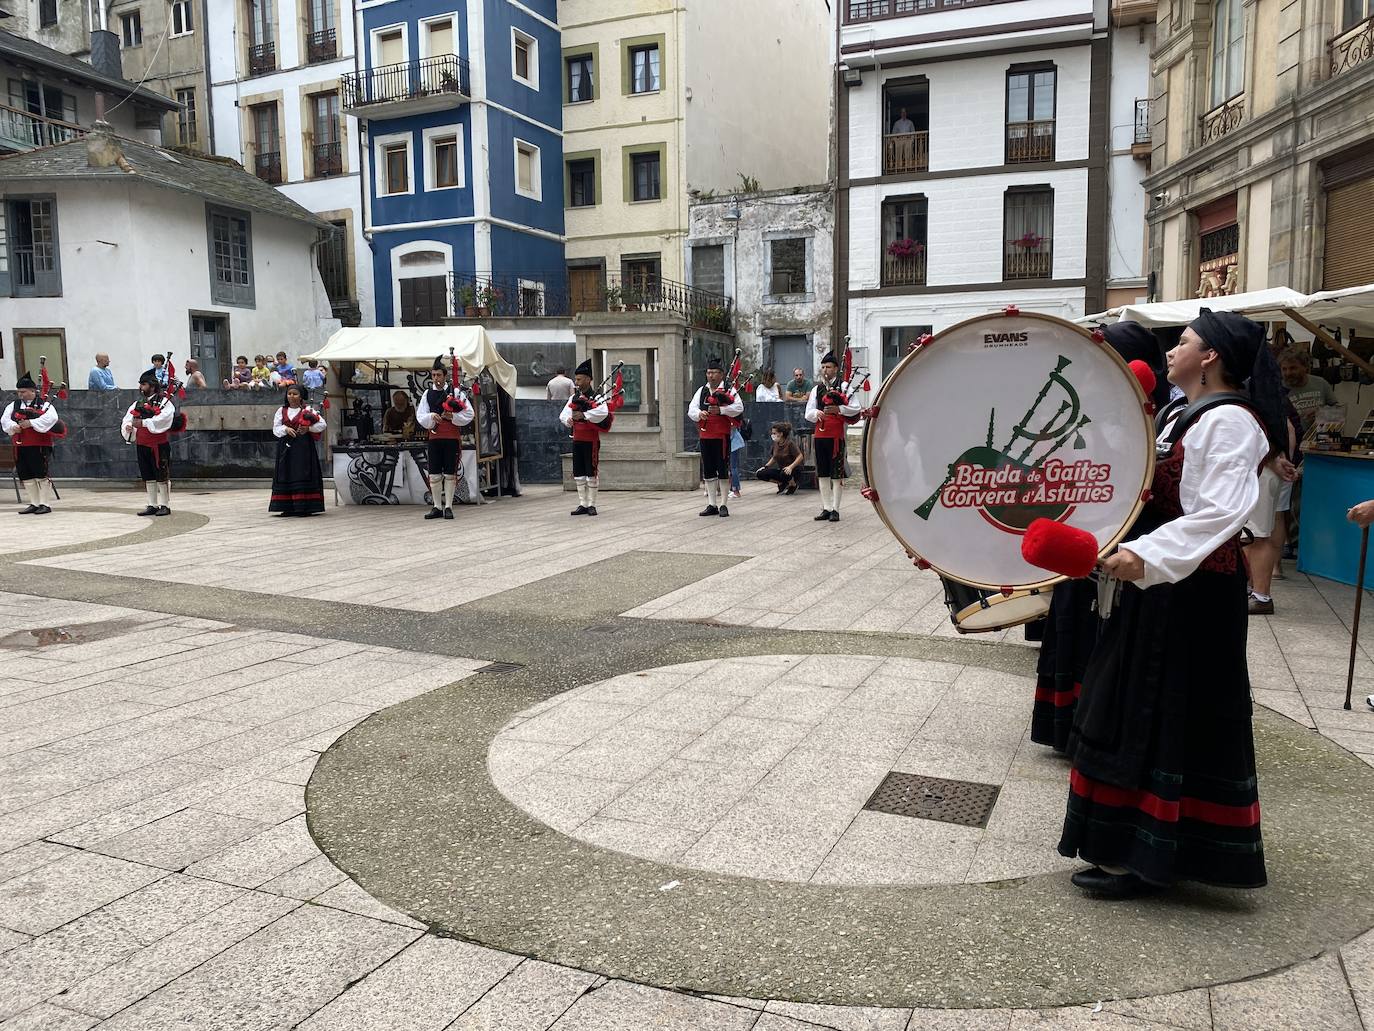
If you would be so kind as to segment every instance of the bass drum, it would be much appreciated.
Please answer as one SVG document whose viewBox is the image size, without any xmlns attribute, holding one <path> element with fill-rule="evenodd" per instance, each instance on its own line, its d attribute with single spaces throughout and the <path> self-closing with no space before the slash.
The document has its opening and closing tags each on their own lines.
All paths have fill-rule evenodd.
<svg viewBox="0 0 1374 1031">
<path fill-rule="evenodd" d="M 1050 518 L 1092 533 L 1102 554 L 1119 542 L 1135 519 L 1152 478 L 1155 453 L 1150 404 L 1128 366 L 1110 346 L 1076 325 L 1054 317 L 1009 309 L 1004 313 L 979 317 L 951 327 L 911 353 L 885 377 L 863 437 L 864 473 L 880 517 L 914 560 L 934 568 L 945 580 L 1013 597 L 1020 591 L 1048 591 L 1060 578 L 1022 559 L 1021 542 L 1028 525 L 1037 518 Z M 986 599 L 989 611 L 1009 602 Z"/>
<path fill-rule="evenodd" d="M 1031 590 L 1015 591 L 1008 595 L 997 592 L 981 590 L 941 576 L 951 621 L 959 634 L 993 632 L 1027 624 L 1043 618 L 1048 614 L 1052 591 Z"/>
</svg>

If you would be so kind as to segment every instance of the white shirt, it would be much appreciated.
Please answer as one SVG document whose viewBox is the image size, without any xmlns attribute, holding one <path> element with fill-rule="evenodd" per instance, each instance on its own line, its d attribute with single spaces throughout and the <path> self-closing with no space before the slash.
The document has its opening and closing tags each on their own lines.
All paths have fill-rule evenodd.
<svg viewBox="0 0 1374 1031">
<path fill-rule="evenodd" d="M 287 436 L 287 428 L 283 419 L 282 408 L 276 408 L 274 416 L 273 434 L 280 439 Z M 309 426 L 309 432 L 317 435 L 323 433 L 325 426 L 325 421 L 322 418 Z M 297 407 L 292 407 L 286 410 L 286 419 L 295 419 L 300 413 L 302 409 Z"/>
<path fill-rule="evenodd" d="M 32 402 L 20 402 L 21 407 L 28 407 L 37 406 L 43 408 L 42 415 L 28 423 L 28 427 L 37 432 L 49 432 L 58 421 L 58 415 L 55 407 L 48 403 L 36 400 Z M 4 405 L 3 412 L 0 416 L 0 430 L 9 435 L 15 435 L 20 431 L 21 427 L 12 417 L 15 405 L 10 403 Z"/>
<path fill-rule="evenodd" d="M 586 420 L 595 424 L 601 424 L 609 415 L 609 409 L 604 401 L 585 412 Z M 567 400 L 559 416 L 560 422 L 567 428 L 572 429 L 573 419 L 572 397 Z"/>
<path fill-rule="evenodd" d="M 1122 547 L 1143 559 L 1146 575 L 1135 584 L 1142 589 L 1163 583 L 1177 583 L 1196 571 L 1205 559 L 1243 529 L 1259 499 L 1259 469 L 1270 448 L 1261 426 L 1247 408 L 1227 403 L 1203 413 L 1183 436 L 1184 458 L 1179 491 L 1184 515 Z M 1172 419 L 1159 436 L 1162 443 L 1172 426 Z"/>
<path fill-rule="evenodd" d="M 776 402 L 782 400 L 780 391 L 777 386 L 770 387 L 760 384 L 756 389 L 755 396 L 755 400 L 761 402 L 771 401 Z"/>
<path fill-rule="evenodd" d="M 892 131 L 893 135 L 910 134 L 916 132 L 914 124 L 909 118 L 899 118 L 893 125 Z"/>
<path fill-rule="evenodd" d="M 737 393 L 722 382 L 720 389 L 726 390 L 732 399 L 731 403 L 720 408 L 720 415 L 734 418 L 743 415 L 744 405 Z M 702 396 L 702 388 L 698 388 L 693 394 L 689 404 L 688 417 L 694 422 L 699 422 L 706 413 L 699 407 L 699 401 Z M 707 390 L 712 390 L 708 384 Z"/>
<path fill-rule="evenodd" d="M 436 424 L 444 413 L 430 411 L 428 400 L 428 389 L 422 393 L 416 413 L 417 422 L 426 430 L 433 430 Z M 469 424 L 473 421 L 475 414 L 475 406 L 465 396 L 464 400 L 468 402 L 463 410 L 452 414 L 452 422 L 457 426 L 461 427 Z"/>
<path fill-rule="evenodd" d="M 158 434 L 168 432 L 171 428 L 175 413 L 175 406 L 169 398 L 163 398 L 161 412 L 155 417 L 144 420 L 144 428 L 150 433 Z M 122 421 L 122 431 L 126 440 L 134 439 L 135 429 L 133 425 L 134 409 L 145 400 L 141 398 L 129 407 Z"/>
<path fill-rule="evenodd" d="M 820 381 L 808 396 L 805 413 L 805 417 L 809 422 L 816 423 L 824 414 L 822 408 L 818 406 L 817 399 L 823 392 L 832 389 L 832 385 Z M 859 415 L 862 410 L 861 406 L 851 405 L 842 405 L 838 407 L 842 416 L 851 417 Z"/>
</svg>

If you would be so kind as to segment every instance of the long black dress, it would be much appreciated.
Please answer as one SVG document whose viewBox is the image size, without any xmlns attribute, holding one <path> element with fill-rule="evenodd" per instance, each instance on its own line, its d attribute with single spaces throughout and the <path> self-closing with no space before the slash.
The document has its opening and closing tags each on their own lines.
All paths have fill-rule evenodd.
<svg viewBox="0 0 1374 1031">
<path fill-rule="evenodd" d="M 1100 624 L 1095 608 L 1097 592 L 1095 583 L 1090 580 L 1069 580 L 1055 586 L 1046 620 L 1037 665 L 1037 680 L 1032 711 L 1030 737 L 1033 742 L 1049 746 L 1060 752 L 1066 751 L 1072 727 L 1075 709 L 1088 663 L 1098 639 Z"/>
<path fill-rule="evenodd" d="M 1239 522 L 1234 535 L 1205 557 L 1192 574 L 1143 589 L 1128 583 L 1086 670 L 1068 749 L 1073 761 L 1067 809 L 1059 853 L 1096 864 L 1124 867 L 1154 885 L 1193 880 L 1216 885 L 1252 888 L 1266 884 L 1246 660 L 1246 577 L 1239 545 Z M 1157 462 L 1151 499 L 1132 533 L 1136 540 L 1182 516 L 1181 486 L 1185 457 L 1184 441 L 1175 440 L 1167 456 Z"/>
<path fill-rule="evenodd" d="M 309 409 L 282 409 L 277 412 L 276 425 L 296 429 L 298 437 L 280 436 L 277 440 L 277 452 L 269 512 L 289 515 L 306 516 L 325 512 L 322 469 L 315 441 L 316 434 L 311 432 L 306 411 L 318 418 L 318 414 Z"/>
</svg>

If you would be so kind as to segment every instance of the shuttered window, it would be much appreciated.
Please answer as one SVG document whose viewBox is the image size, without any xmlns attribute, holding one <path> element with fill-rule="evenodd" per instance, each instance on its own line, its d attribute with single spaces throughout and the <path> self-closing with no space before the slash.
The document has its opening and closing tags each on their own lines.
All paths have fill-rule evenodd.
<svg viewBox="0 0 1374 1031">
<path fill-rule="evenodd" d="M 1328 190 L 1326 212 L 1326 236 L 1323 269 L 1323 289 L 1331 290 L 1359 286 L 1374 282 L 1374 247 L 1371 243 L 1369 214 L 1374 210 L 1374 176 L 1345 184 Z"/>
</svg>

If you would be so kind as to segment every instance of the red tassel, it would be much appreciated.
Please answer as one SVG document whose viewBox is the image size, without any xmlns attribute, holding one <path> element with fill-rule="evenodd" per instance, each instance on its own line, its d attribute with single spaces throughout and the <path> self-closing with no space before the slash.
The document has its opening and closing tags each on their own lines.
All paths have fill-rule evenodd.
<svg viewBox="0 0 1374 1031">
<path fill-rule="evenodd" d="M 1013 317 L 1020 315 L 1020 310 L 1018 306 L 1014 305 L 1007 305 L 1003 310 L 1004 315 Z"/>
<path fill-rule="evenodd" d="M 860 490 L 860 495 L 867 500 L 874 503 L 878 502 L 879 496 L 875 489 L 870 486 L 866 486 Z"/>
<path fill-rule="evenodd" d="M 1106 340 L 1104 332 L 1099 328 L 1095 328 L 1091 333 L 1091 338 L 1098 343 L 1102 343 Z"/>
<path fill-rule="evenodd" d="M 865 392 L 871 391 L 870 382 L 868 378 L 865 378 L 862 383 L 861 389 Z"/>
<path fill-rule="evenodd" d="M 321 407 L 323 411 L 327 411 L 331 408 L 330 401 L 328 395 L 325 395 L 322 400 Z"/>
<path fill-rule="evenodd" d="M 1040 518 L 1033 521 L 1027 529 L 1021 544 L 1022 558 L 1032 565 L 1072 578 L 1083 578 L 1090 575 L 1097 563 L 1098 547 L 1096 539 L 1089 532 L 1050 519 Z"/>
<path fill-rule="evenodd" d="M 68 397 L 68 391 L 64 386 L 59 388 L 57 396 L 61 400 L 65 401 Z"/>
</svg>

